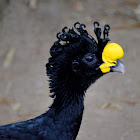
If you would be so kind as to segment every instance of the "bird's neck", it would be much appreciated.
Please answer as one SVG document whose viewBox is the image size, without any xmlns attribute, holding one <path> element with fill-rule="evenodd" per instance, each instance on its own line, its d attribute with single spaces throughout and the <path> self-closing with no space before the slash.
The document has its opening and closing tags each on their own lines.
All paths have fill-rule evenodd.
<svg viewBox="0 0 140 140">
<path fill-rule="evenodd" d="M 78 133 L 80 127 L 83 114 L 84 106 L 84 91 L 81 91 L 77 86 L 76 90 L 74 85 L 74 88 L 72 85 L 66 86 L 66 85 L 62 87 L 60 87 L 61 90 L 58 93 L 58 89 L 56 96 L 52 105 L 47 113 L 52 115 L 53 114 L 54 119 L 56 122 L 55 124 L 56 126 L 59 125 L 63 128 L 60 129 L 63 129 L 63 134 L 67 134 L 68 135 L 67 138 L 73 139 L 73 138 L 75 139 Z M 69 132 L 71 133 L 68 133 Z"/>
</svg>

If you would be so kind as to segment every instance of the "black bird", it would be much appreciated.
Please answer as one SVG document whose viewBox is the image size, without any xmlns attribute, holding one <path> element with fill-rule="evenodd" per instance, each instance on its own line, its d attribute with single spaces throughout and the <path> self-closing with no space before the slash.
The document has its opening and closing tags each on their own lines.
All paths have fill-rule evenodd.
<svg viewBox="0 0 140 140">
<path fill-rule="evenodd" d="M 83 114 L 84 106 L 84 99 L 85 93 L 88 87 L 98 79 L 107 73 L 116 71 L 124 73 L 124 66 L 120 60 L 123 56 L 123 50 L 118 44 L 114 43 L 107 43 L 111 40 L 107 37 L 109 36 L 110 25 L 104 25 L 103 37 L 101 37 L 102 31 L 100 27 L 98 22 L 94 22 L 94 31 L 97 38 L 97 41 L 90 35 L 88 33 L 85 29 L 86 25 L 78 23 L 75 23 L 73 28 L 69 29 L 66 27 L 63 28 L 61 33 L 58 33 L 57 36 L 58 40 L 54 43 L 50 50 L 50 57 L 46 66 L 47 74 L 49 77 L 51 97 L 54 98 L 53 104 L 51 105 L 49 110 L 45 113 L 33 119 L 21 122 L 5 125 L 0 127 L 0 140 L 75 140 L 78 133 L 80 127 Z"/>
</svg>

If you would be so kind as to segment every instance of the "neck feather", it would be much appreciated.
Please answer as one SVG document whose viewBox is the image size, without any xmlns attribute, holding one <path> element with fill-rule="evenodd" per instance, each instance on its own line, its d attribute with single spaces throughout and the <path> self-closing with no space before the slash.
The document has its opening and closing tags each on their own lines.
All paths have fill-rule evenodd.
<svg viewBox="0 0 140 140">
<path fill-rule="evenodd" d="M 59 84 L 58 84 L 54 94 L 55 95 L 53 104 L 52 104 L 50 108 L 51 108 L 55 109 L 56 113 L 59 113 L 64 111 L 69 113 L 71 111 L 73 112 L 74 110 L 79 109 L 79 111 L 77 110 L 78 112 L 83 110 L 84 92 L 80 87 L 79 85 L 75 83 L 71 83 L 70 81 L 60 82 L 59 80 Z"/>
</svg>

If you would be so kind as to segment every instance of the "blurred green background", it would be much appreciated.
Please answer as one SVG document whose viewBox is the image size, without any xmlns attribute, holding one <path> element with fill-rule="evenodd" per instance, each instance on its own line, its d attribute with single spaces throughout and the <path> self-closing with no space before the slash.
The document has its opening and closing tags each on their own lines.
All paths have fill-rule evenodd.
<svg viewBox="0 0 140 140">
<path fill-rule="evenodd" d="M 125 76 L 117 73 L 109 74 L 100 79 L 87 90 L 85 101 L 85 109 L 82 124 L 78 135 L 77 140 L 136 140 L 140 140 L 140 61 L 140 0 L 79 0 L 1 0 L 0 3 L 0 125 L 29 119 L 37 116 L 45 112 L 53 100 L 49 97 L 49 91 L 46 73 L 45 65 L 49 56 L 49 50 L 56 39 L 56 33 L 60 32 L 64 26 L 72 27 L 74 23 L 78 21 L 82 23 L 86 24 L 88 32 L 94 37 L 93 26 L 93 21 L 99 21 L 103 29 L 104 24 L 109 24 L 111 26 L 110 35 L 111 42 L 116 42 L 121 45 L 124 49 L 125 54 L 123 60 L 126 70 Z"/>
</svg>

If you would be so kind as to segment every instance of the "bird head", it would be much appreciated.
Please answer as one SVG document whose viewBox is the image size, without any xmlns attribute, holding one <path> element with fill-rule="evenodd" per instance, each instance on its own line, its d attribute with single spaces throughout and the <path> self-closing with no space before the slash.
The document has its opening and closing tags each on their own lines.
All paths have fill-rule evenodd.
<svg viewBox="0 0 140 140">
<path fill-rule="evenodd" d="M 58 33 L 57 35 L 58 41 L 56 41 L 50 50 L 51 58 L 50 56 L 49 61 L 46 65 L 47 69 L 47 74 L 50 78 L 50 86 L 53 90 L 50 92 L 54 92 L 58 89 L 57 88 L 53 88 L 57 85 L 59 89 L 59 87 L 65 83 L 67 83 L 72 87 L 71 90 L 75 90 L 78 86 L 83 87 L 84 91 L 85 90 L 94 82 L 99 78 L 105 74 L 111 72 L 120 72 L 124 73 L 125 69 L 123 63 L 119 60 L 123 57 L 124 53 L 122 47 L 116 43 L 107 43 L 111 40 L 108 38 L 109 34 L 110 26 L 105 24 L 103 34 L 103 38 L 101 37 L 102 31 L 100 27 L 98 22 L 94 22 L 94 31 L 97 38 L 97 41 L 90 35 L 88 33 L 85 29 L 86 26 L 78 22 L 74 24 L 74 28 L 70 29 L 69 30 L 66 26 L 62 29 L 62 33 Z"/>
</svg>

